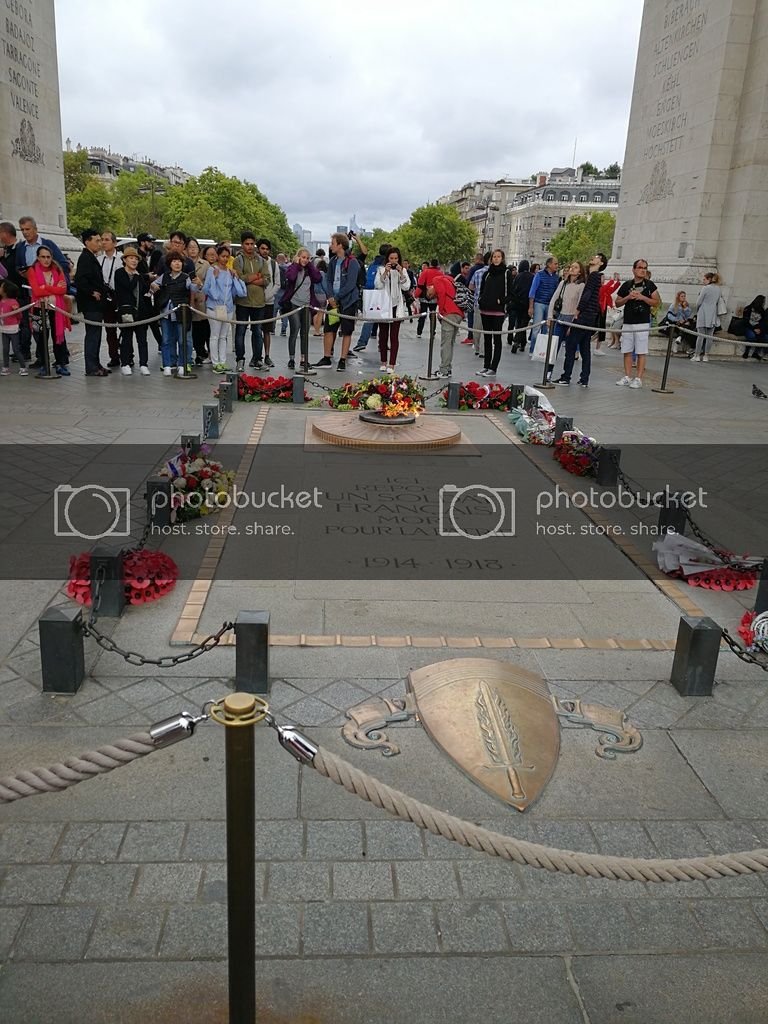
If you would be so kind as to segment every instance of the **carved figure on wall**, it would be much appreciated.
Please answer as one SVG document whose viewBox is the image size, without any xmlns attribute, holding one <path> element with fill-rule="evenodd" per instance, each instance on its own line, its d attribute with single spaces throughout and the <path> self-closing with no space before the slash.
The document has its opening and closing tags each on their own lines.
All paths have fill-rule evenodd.
<svg viewBox="0 0 768 1024">
<path fill-rule="evenodd" d="M 650 203 L 668 198 L 674 194 L 675 184 L 668 175 L 666 160 L 661 160 L 655 164 L 649 181 L 642 190 L 638 204 Z"/>
<path fill-rule="evenodd" d="M 44 157 L 41 149 L 36 143 L 33 126 L 29 120 L 25 118 L 20 121 L 20 131 L 18 137 L 13 142 L 12 156 L 18 156 L 27 162 L 44 165 Z"/>
</svg>

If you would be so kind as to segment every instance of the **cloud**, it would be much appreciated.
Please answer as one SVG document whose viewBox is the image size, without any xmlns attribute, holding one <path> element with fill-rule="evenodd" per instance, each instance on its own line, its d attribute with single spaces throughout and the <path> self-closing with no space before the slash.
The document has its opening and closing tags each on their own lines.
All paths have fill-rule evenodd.
<svg viewBox="0 0 768 1024">
<path fill-rule="evenodd" d="M 56 0 L 63 135 L 82 145 L 102 145 L 198 173 L 209 164 L 254 182 L 289 215 L 322 238 L 354 213 L 362 225 L 392 227 L 406 219 L 414 208 L 477 178 L 526 177 L 537 170 L 570 164 L 577 137 L 577 161 L 588 159 L 602 167 L 623 157 L 642 5 L 603 5 L 598 16 L 561 0 L 542 5 L 526 1 L 488 0 L 479 8 L 430 0 L 389 9 L 350 3 L 322 7 L 307 0 L 246 6 L 231 0 L 189 0 L 181 6 L 134 0 L 129 5 L 92 0 Z"/>
</svg>

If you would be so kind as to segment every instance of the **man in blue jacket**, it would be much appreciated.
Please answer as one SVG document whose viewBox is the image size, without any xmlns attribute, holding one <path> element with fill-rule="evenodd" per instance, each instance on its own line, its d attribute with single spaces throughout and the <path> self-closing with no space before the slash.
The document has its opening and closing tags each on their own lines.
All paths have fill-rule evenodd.
<svg viewBox="0 0 768 1024">
<path fill-rule="evenodd" d="M 344 372 L 354 330 L 359 298 L 358 278 L 360 267 L 358 261 L 349 254 L 349 240 L 346 234 L 334 233 L 330 245 L 331 257 L 324 281 L 324 289 L 328 298 L 328 311 L 325 318 L 323 339 L 324 347 L 324 357 L 313 365 L 320 368 L 326 368 L 332 365 L 332 355 L 336 334 L 341 333 L 341 351 L 337 366 L 337 372 Z"/>
<path fill-rule="evenodd" d="M 537 336 L 542 327 L 546 331 L 547 312 L 550 301 L 560 282 L 558 271 L 558 260 L 552 256 L 545 262 L 545 267 L 537 272 L 533 279 L 529 293 L 529 315 L 535 325 L 544 322 L 542 326 L 531 327 L 529 343 L 529 351 L 533 352 Z"/>
</svg>

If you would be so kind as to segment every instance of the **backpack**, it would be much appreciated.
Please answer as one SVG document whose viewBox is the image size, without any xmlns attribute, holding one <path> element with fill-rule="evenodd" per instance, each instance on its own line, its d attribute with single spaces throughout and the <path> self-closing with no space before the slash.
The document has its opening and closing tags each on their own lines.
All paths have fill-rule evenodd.
<svg viewBox="0 0 768 1024">
<path fill-rule="evenodd" d="M 367 272 L 363 266 L 365 276 L 364 284 L 360 287 L 370 290 L 375 288 L 375 282 L 376 274 L 381 264 L 377 264 L 374 260 L 371 264 L 367 269 Z"/>
<path fill-rule="evenodd" d="M 474 298 L 468 287 L 461 277 L 461 275 L 457 275 L 453 280 L 455 288 L 455 301 L 457 305 L 466 315 L 474 305 Z"/>
</svg>

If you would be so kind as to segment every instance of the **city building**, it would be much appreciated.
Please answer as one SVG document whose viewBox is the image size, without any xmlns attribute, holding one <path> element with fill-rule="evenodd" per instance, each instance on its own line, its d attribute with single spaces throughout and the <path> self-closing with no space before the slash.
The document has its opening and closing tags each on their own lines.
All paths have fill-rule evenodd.
<svg viewBox="0 0 768 1024">
<path fill-rule="evenodd" d="M 179 166 L 164 167 L 147 158 L 127 157 L 103 147 L 83 147 L 78 143 L 75 148 L 77 152 L 86 150 L 91 171 L 97 179 L 107 184 L 112 183 L 121 173 L 143 170 L 148 174 L 161 180 L 169 185 L 177 185 L 185 183 L 193 176 Z M 71 139 L 66 139 L 66 147 L 68 152 L 72 151 Z"/>
<path fill-rule="evenodd" d="M 562 230 L 573 216 L 607 211 L 615 214 L 619 200 L 621 184 L 620 179 L 584 178 L 574 168 L 556 168 L 546 176 L 546 180 L 521 193 L 512 200 L 507 210 L 508 225 L 505 243 L 500 246 L 507 253 L 507 261 L 516 263 L 523 259 L 540 263 L 551 255 L 550 246 L 552 238 Z"/>
<path fill-rule="evenodd" d="M 531 189 L 534 179 L 520 179 L 505 178 L 494 181 L 490 180 L 473 181 L 436 200 L 437 204 L 453 206 L 461 218 L 474 225 L 478 234 L 478 250 L 483 251 L 494 248 L 505 248 L 509 238 L 509 211 L 514 198 L 521 193 Z"/>
</svg>

